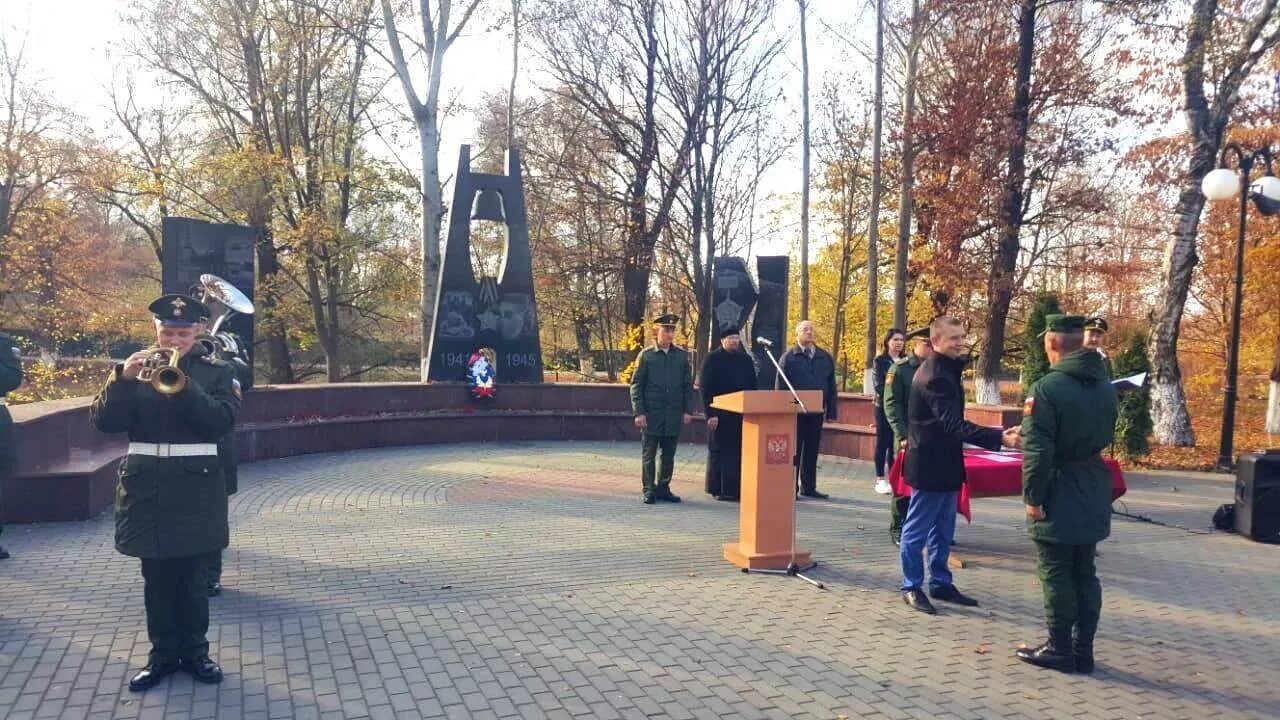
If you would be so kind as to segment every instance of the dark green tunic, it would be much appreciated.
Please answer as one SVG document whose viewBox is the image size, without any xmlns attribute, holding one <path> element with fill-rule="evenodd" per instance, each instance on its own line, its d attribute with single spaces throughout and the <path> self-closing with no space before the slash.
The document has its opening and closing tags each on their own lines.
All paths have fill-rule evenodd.
<svg viewBox="0 0 1280 720">
<path fill-rule="evenodd" d="M 23 374 L 17 350 L 8 334 L 0 333 L 0 399 L 21 385 Z M 17 455 L 16 442 L 14 438 L 12 419 L 7 406 L 0 404 L 0 490 L 5 479 L 16 469 Z M 0 496 L 0 515 L 2 515 L 3 500 Z"/>
<path fill-rule="evenodd" d="M 146 559 L 182 557 L 208 553 L 225 548 L 228 542 L 227 488 L 217 455 L 167 458 L 128 454 L 120 466 L 116 497 L 116 547 L 120 553 Z M 189 355 L 182 358 L 179 367 L 189 375 L 186 389 L 172 396 L 161 395 L 148 384 L 122 378 L 122 365 L 117 366 L 91 407 L 91 420 L 97 429 L 110 433 L 127 432 L 131 441 L 158 443 L 217 443 L 231 431 L 240 403 L 232 384 L 234 369 L 225 362 Z"/>
<path fill-rule="evenodd" d="M 673 345 L 665 352 L 659 350 L 656 345 L 645 349 L 641 352 L 630 385 L 630 394 L 634 416 L 645 415 L 648 425 L 646 434 L 658 437 L 678 437 L 683 427 L 682 415 L 692 412 L 694 397 L 691 365 L 689 355 L 685 350 Z"/>
<path fill-rule="evenodd" d="M 1032 539 L 1056 543 L 1078 545 L 1097 543 L 1110 535 L 1112 477 L 1100 453 L 1113 442 L 1117 411 L 1117 401 L 1101 355 L 1093 350 L 1080 350 L 1063 357 L 1033 387 L 1027 400 L 1022 425 L 1024 502 L 1029 505 L 1042 506 L 1046 515 L 1044 520 L 1027 520 Z"/>
<path fill-rule="evenodd" d="M 913 377 L 923 361 L 913 353 L 895 362 L 889 369 L 886 376 L 883 401 L 885 415 L 894 431 L 894 450 L 895 454 L 907 436 L 908 428 L 907 414 L 909 394 Z"/>
</svg>

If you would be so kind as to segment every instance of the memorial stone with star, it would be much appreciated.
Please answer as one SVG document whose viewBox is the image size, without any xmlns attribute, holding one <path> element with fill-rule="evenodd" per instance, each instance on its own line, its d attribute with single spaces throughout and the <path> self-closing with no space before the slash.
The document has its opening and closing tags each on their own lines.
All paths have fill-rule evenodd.
<svg viewBox="0 0 1280 720">
<path fill-rule="evenodd" d="M 470 146 L 461 146 L 449 227 L 441 270 L 434 331 L 429 353 L 428 379 L 432 381 L 464 381 L 468 375 L 470 358 L 480 348 L 492 348 L 495 355 L 495 375 L 497 384 L 543 382 L 543 369 L 520 162 L 517 150 L 508 150 L 507 176 L 470 172 Z M 506 223 L 507 243 L 499 277 L 474 278 L 471 260 L 471 225 L 478 219 Z"/>
</svg>

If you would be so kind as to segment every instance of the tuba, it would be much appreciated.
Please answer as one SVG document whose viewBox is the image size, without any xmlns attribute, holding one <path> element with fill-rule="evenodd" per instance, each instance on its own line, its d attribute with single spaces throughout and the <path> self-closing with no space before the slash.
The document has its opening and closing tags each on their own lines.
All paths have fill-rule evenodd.
<svg viewBox="0 0 1280 720">
<path fill-rule="evenodd" d="M 224 309 L 221 315 L 214 321 L 207 334 L 197 338 L 196 342 L 203 347 L 210 357 L 220 357 L 225 353 L 241 358 L 245 351 L 233 333 L 222 331 L 221 328 L 230 317 L 237 313 L 249 315 L 254 313 L 254 305 L 243 293 L 230 283 L 216 275 L 204 274 L 200 276 L 200 283 L 191 294 L 200 298 L 201 302 L 208 304 L 210 300 L 216 300 Z"/>
<path fill-rule="evenodd" d="M 137 378 L 141 381 L 149 383 L 158 392 L 165 395 L 173 395 L 182 391 L 187 383 L 187 375 L 178 367 L 179 357 L 178 349 L 165 347 L 154 347 L 147 350 L 149 355 Z"/>
</svg>

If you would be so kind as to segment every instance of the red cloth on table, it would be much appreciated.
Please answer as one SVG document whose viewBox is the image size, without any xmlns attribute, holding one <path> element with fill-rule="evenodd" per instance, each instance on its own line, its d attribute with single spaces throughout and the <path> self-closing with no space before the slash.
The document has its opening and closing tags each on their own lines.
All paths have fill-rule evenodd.
<svg viewBox="0 0 1280 720">
<path fill-rule="evenodd" d="M 1017 462 L 1001 462 L 982 457 L 990 451 L 980 450 L 965 450 L 964 461 L 966 478 L 959 495 L 958 511 L 971 523 L 970 497 L 1022 496 L 1021 453 L 1001 453 L 1009 458 L 1017 458 Z M 888 479 L 896 496 L 910 496 L 912 489 L 906 482 L 902 472 L 905 455 L 905 451 L 899 453 L 891 469 Z M 1113 500 L 1125 494 L 1127 487 L 1118 462 L 1112 458 L 1103 458 L 1112 475 L 1112 494 Z"/>
</svg>

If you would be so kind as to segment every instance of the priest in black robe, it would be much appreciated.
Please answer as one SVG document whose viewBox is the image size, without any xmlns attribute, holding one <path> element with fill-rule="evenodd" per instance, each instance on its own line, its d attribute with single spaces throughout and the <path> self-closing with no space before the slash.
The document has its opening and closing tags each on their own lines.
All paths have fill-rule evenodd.
<svg viewBox="0 0 1280 720">
<path fill-rule="evenodd" d="M 708 355 L 701 369 L 699 383 L 709 431 L 706 492 L 719 500 L 737 500 L 740 492 L 742 440 L 742 415 L 711 408 L 714 397 L 744 390 L 757 390 L 757 372 L 753 358 L 742 346 L 739 327 L 724 331 L 719 347 Z"/>
</svg>

